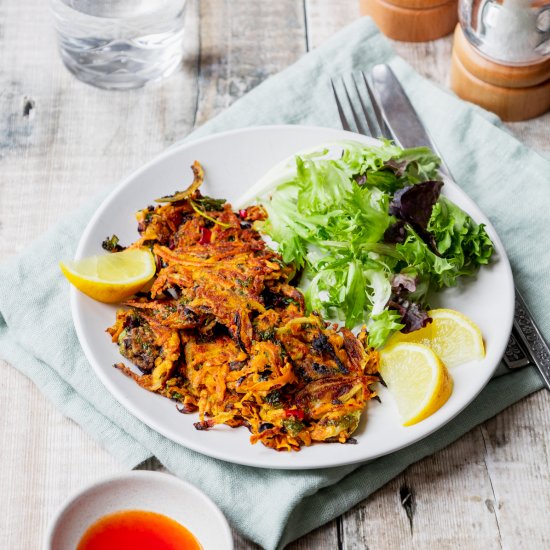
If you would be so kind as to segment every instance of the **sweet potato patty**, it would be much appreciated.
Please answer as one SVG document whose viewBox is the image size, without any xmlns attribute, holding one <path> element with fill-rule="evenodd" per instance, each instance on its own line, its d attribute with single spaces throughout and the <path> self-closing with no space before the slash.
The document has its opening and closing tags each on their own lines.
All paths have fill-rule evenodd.
<svg viewBox="0 0 550 550">
<path fill-rule="evenodd" d="M 152 286 L 129 301 L 117 313 L 116 323 L 107 330 L 123 356 L 140 368 L 140 375 L 122 363 L 115 365 L 144 388 L 177 401 L 179 410 L 185 413 L 198 412 L 197 430 L 207 430 L 220 423 L 235 427 L 245 425 L 250 431 L 252 444 L 258 441 L 277 450 L 296 450 L 315 441 L 346 443 L 358 426 L 360 415 L 374 394 L 369 385 L 377 381 L 378 353 L 367 346 L 367 335 L 364 329 L 356 336 L 349 330 L 328 324 L 315 313 L 307 313 L 302 293 L 289 282 L 296 276 L 293 266 L 284 264 L 281 257 L 267 246 L 253 225 L 267 216 L 262 208 L 253 206 L 235 213 L 226 201 L 202 196 L 198 189 L 204 177 L 202 167 L 195 161 L 193 185 L 187 190 L 158 200 L 160 206 L 150 206 L 136 213 L 141 237 L 131 247 L 150 247 L 157 261 L 157 272 Z"/>
</svg>

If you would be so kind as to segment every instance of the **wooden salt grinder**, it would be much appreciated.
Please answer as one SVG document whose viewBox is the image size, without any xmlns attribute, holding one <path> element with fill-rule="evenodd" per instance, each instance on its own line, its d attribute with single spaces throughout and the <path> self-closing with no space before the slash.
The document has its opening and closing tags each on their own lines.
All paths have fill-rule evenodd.
<svg viewBox="0 0 550 550">
<path fill-rule="evenodd" d="M 370 15 L 382 32 L 388 37 L 398 41 L 419 42 L 433 40 L 450 34 L 458 21 L 458 13 L 457 0 L 360 0 L 361 15 Z"/>
<path fill-rule="evenodd" d="M 461 28 L 458 24 L 455 30 L 451 67 L 451 87 L 458 96 L 495 113 L 505 121 L 517 121 L 529 119 L 541 115 L 550 109 L 550 58 L 530 65 L 505 65 L 497 63 L 485 57 L 467 40 Z"/>
</svg>

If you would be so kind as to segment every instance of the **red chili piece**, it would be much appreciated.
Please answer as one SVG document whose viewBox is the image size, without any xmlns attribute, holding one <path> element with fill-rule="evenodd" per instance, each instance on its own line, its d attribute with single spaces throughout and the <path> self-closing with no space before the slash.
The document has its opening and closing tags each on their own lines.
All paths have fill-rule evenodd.
<svg viewBox="0 0 550 550">
<path fill-rule="evenodd" d="M 200 245 L 209 244 L 211 241 L 211 232 L 208 228 L 204 227 L 201 227 L 201 234 L 199 242 Z"/>
<path fill-rule="evenodd" d="M 288 418 L 293 417 L 299 420 L 303 420 L 305 415 L 304 411 L 300 409 L 285 409 L 284 412 L 285 417 Z"/>
<path fill-rule="evenodd" d="M 247 210 L 246 209 L 243 209 L 239 210 L 239 215 L 242 219 L 246 218 L 247 214 Z"/>
</svg>

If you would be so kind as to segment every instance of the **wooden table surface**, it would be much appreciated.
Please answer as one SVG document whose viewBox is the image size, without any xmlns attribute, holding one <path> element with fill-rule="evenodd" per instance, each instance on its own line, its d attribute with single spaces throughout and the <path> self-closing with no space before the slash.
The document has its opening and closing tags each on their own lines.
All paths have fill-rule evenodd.
<svg viewBox="0 0 550 550">
<path fill-rule="evenodd" d="M 357 0 L 214 0 L 189 0 L 185 61 L 180 72 L 160 84 L 129 92 L 104 92 L 77 81 L 61 66 L 45 0 L 3 0 L 0 4 L 0 259 L 19 253 L 62 216 L 90 198 L 107 183 L 113 184 L 275 73 L 283 69 L 358 17 Z M 293 549 L 393 549 L 397 548 L 444 549 L 542 549 L 550 546 L 550 397 L 542 390 L 475 429 L 444 450 L 417 463 L 350 512 L 289 546 Z M 0 548 L 38 549 L 51 514 L 70 493 L 100 477 L 124 471 L 124 467 L 91 439 L 76 424 L 62 416 L 31 382 L 9 365 L 2 362 L 0 417 L 1 450 L 0 475 Z M 423 75 L 446 86 L 452 41 L 449 37 L 428 44 L 394 44 L 399 53 Z M 550 151 L 550 113 L 536 120 L 508 125 L 520 140 L 537 149 Z M 258 548 L 236 535 L 236 550 Z"/>
</svg>

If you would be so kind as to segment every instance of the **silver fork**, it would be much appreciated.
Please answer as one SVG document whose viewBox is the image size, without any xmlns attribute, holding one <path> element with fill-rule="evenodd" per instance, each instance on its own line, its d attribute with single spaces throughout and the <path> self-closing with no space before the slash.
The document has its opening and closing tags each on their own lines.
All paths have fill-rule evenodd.
<svg viewBox="0 0 550 550">
<path fill-rule="evenodd" d="M 336 81 L 331 79 L 331 84 L 342 127 L 346 130 L 374 137 L 380 137 L 392 140 L 400 144 L 386 124 L 375 94 L 366 75 L 362 71 L 358 76 L 350 75 L 347 85 L 344 77 Z M 512 330 L 503 359 L 508 369 L 515 369 L 534 364 L 538 369 L 548 389 L 550 389 L 550 359 L 548 348 L 528 310 L 522 297 L 516 289 L 516 299 L 514 321 Z M 433 150 L 441 159 L 440 173 L 452 180 L 450 172 L 437 150 Z M 352 96 L 357 99 L 354 103 Z"/>
<path fill-rule="evenodd" d="M 362 71 L 359 76 L 350 75 L 350 80 L 353 85 L 352 95 L 356 96 L 362 111 L 359 113 L 357 112 L 349 93 L 345 80 L 342 77 L 339 82 L 331 79 L 331 84 L 335 99 L 341 123 L 344 130 L 355 132 L 373 137 L 383 137 L 387 139 L 393 139 L 391 133 L 384 122 L 383 118 L 377 103 L 372 89 L 365 74 Z M 342 88 L 345 99 L 343 102 L 339 99 L 337 88 Z M 364 101 L 360 88 L 364 88 L 368 96 L 368 100 Z M 347 105 L 347 109 L 351 114 L 351 119 L 346 116 L 346 110 L 342 105 Z"/>
</svg>

